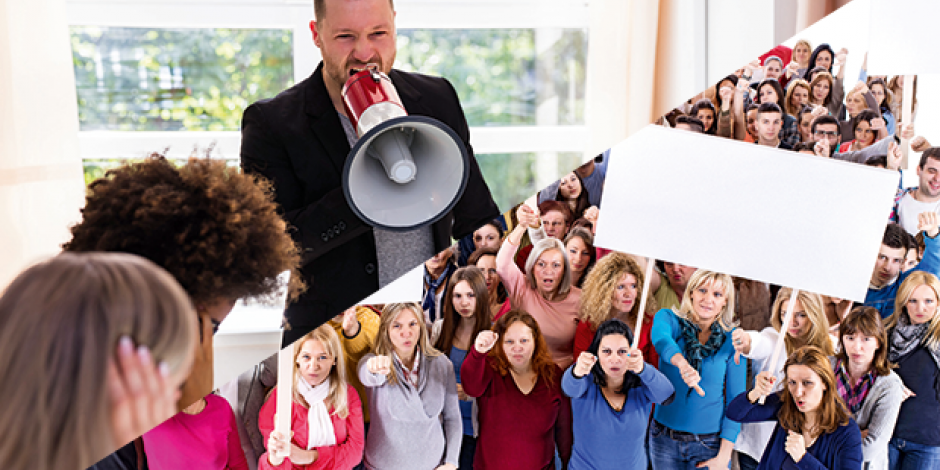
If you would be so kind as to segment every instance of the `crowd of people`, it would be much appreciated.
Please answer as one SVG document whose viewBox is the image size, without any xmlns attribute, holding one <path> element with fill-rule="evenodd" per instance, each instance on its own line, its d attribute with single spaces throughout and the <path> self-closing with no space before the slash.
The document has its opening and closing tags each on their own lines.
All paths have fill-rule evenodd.
<svg viewBox="0 0 940 470">
<path fill-rule="evenodd" d="M 862 304 L 665 261 L 659 262 L 594 246 L 609 155 L 603 153 L 540 192 L 534 208 L 522 203 L 424 262 L 424 294 L 420 302 L 353 307 L 300 335 L 295 344 L 291 381 L 291 434 L 276 432 L 276 369 L 270 359 L 239 378 L 233 403 L 210 391 L 212 380 L 212 334 L 239 298 L 268 296 L 282 287 L 277 274 L 291 270 L 290 297 L 300 296 L 312 276 L 298 272 L 310 248 L 299 250 L 284 220 L 307 227 L 315 223 L 303 209 L 289 209 L 267 180 L 211 160 L 192 160 L 179 168 L 159 156 L 121 167 L 90 186 L 87 204 L 62 254 L 23 272 L 0 297 L 0 373 L 15 378 L 0 386 L 8 402 L 0 411 L 0 423 L 18 431 L 0 434 L 0 461 L 11 468 L 177 469 L 454 469 L 729 468 L 734 461 L 739 468 L 926 469 L 940 466 L 940 332 L 940 215 L 940 152 L 901 121 L 901 77 L 864 77 L 845 93 L 845 51 L 800 41 L 793 50 L 780 46 L 661 120 L 662 125 L 898 171 L 901 159 L 896 139 L 906 137 L 921 155 L 918 187 L 899 190 L 874 266 L 866 299 Z M 464 207 L 474 218 L 491 210 L 486 193 L 480 208 Z M 424 232 L 428 247 L 438 246 L 436 235 Z M 775 361 L 773 351 L 781 340 L 784 353 Z M 55 386 L 49 375 L 75 386 Z"/>
</svg>

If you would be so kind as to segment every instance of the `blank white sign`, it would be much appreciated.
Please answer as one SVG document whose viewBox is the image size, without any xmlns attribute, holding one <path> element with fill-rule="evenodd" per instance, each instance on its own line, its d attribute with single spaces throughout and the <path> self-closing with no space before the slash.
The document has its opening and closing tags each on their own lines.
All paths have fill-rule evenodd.
<svg viewBox="0 0 940 470">
<path fill-rule="evenodd" d="M 937 35 L 937 21 L 940 16 L 940 3 L 936 0 L 870 0 L 871 14 L 870 42 L 868 60 L 868 73 L 876 75 L 896 75 L 940 73 L 940 63 L 937 59 L 936 51 Z"/>
<path fill-rule="evenodd" d="M 898 182 L 899 173 L 716 137 L 651 125 L 612 149 L 596 237 L 596 246 L 857 301 L 864 299 Z"/>
<path fill-rule="evenodd" d="M 357 304 L 362 305 L 370 305 L 391 303 L 412 302 L 421 302 L 423 290 L 423 272 L 424 267 L 423 263 L 416 267 Z"/>
</svg>

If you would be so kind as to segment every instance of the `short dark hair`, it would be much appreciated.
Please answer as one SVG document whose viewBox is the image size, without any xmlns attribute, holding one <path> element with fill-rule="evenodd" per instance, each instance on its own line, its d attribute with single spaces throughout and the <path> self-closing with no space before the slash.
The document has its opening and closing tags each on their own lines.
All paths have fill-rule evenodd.
<svg viewBox="0 0 940 470">
<path fill-rule="evenodd" d="M 703 133 L 705 131 L 703 122 L 699 119 L 695 117 L 686 115 L 681 115 L 676 117 L 675 125 L 682 124 L 686 124 L 690 126 L 694 132 Z"/>
<path fill-rule="evenodd" d="M 897 249 L 904 249 L 905 253 L 911 248 L 907 235 L 903 228 L 899 225 L 894 223 L 890 223 L 886 226 L 882 241 L 882 244 L 890 248 Z"/>
<path fill-rule="evenodd" d="M 812 122 L 811 127 L 811 131 L 814 135 L 819 125 L 831 124 L 835 125 L 839 128 L 839 121 L 834 117 L 830 115 L 823 115 L 818 117 Z"/>
<path fill-rule="evenodd" d="M 922 170 L 925 166 L 928 158 L 932 158 L 936 160 L 940 161 L 940 147 L 930 147 L 922 153 L 919 166 Z"/>
<path fill-rule="evenodd" d="M 325 16 L 326 10 L 325 6 L 326 0 L 314 0 L 313 2 L 315 17 L 315 21 L 322 21 Z M 394 13 L 394 5 L 393 0 L 388 0 L 391 8 Z"/>
<path fill-rule="evenodd" d="M 784 114 L 780 106 L 776 103 L 763 103 L 759 105 L 757 113 L 759 115 L 767 113 L 777 113 L 783 116 Z"/>
<path fill-rule="evenodd" d="M 551 211 L 559 211 L 564 217 L 566 226 L 570 227 L 573 220 L 572 212 L 567 203 L 554 200 L 548 200 L 538 204 L 538 209 L 540 214 L 543 215 Z"/>
<path fill-rule="evenodd" d="M 807 150 L 814 153 L 814 148 L 818 141 L 808 141 L 806 142 L 801 142 L 795 145 L 793 150 L 797 152 Z"/>
<path fill-rule="evenodd" d="M 887 168 L 887 155 L 879 155 L 871 157 L 864 162 L 865 165 L 875 167 Z"/>
</svg>

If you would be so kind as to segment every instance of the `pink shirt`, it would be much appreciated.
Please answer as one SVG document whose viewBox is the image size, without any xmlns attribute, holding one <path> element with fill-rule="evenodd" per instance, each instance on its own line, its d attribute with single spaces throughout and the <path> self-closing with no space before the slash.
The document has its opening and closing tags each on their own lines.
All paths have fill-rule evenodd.
<svg viewBox="0 0 940 470">
<path fill-rule="evenodd" d="M 234 413 L 226 400 L 214 394 L 205 396 L 206 406 L 199 414 L 191 415 L 181 412 L 142 436 L 149 467 L 153 470 L 173 470 L 187 468 L 213 470 L 245 470 L 249 468 L 239 440 Z"/>
<path fill-rule="evenodd" d="M 509 293 L 513 308 L 522 310 L 533 316 L 538 323 L 554 361 L 563 371 L 573 362 L 572 356 L 575 333 L 577 329 L 578 309 L 582 289 L 572 286 L 565 299 L 554 301 L 548 301 L 536 290 L 527 285 L 526 277 L 513 261 L 517 247 L 506 239 L 498 252 L 496 261 L 497 271 Z"/>
</svg>

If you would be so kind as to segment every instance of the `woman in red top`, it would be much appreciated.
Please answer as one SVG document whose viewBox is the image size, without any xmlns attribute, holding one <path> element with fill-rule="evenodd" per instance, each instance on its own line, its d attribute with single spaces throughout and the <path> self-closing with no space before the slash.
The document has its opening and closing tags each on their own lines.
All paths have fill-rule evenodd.
<svg viewBox="0 0 940 470">
<path fill-rule="evenodd" d="M 481 247 L 476 250 L 468 257 L 468 266 L 475 266 L 480 269 L 483 274 L 486 283 L 489 315 L 490 320 L 493 324 L 503 315 L 511 309 L 511 305 L 508 295 L 508 291 L 503 283 L 501 278 L 497 272 L 496 265 L 496 257 L 498 252 L 498 248 L 488 247 Z"/>
<path fill-rule="evenodd" d="M 295 344 L 291 428 L 293 436 L 290 440 L 274 431 L 274 418 L 276 410 L 276 393 L 272 392 L 260 412 L 258 424 L 261 432 L 266 439 L 267 451 L 259 459 L 259 469 L 352 469 L 362 460 L 364 444 L 362 409 L 361 402 L 354 387 L 347 382 L 344 361 L 344 356 L 336 331 L 327 323 L 305 335 Z"/>
<path fill-rule="evenodd" d="M 561 371 L 553 362 L 535 319 L 527 313 L 514 310 L 501 317 L 492 331 L 486 330 L 479 333 L 461 368 L 461 377 L 465 393 L 478 398 L 480 431 L 474 460 L 474 470 L 513 469 L 555 469 L 555 447 L 565 467 L 571 455 L 572 437 L 571 404 L 560 389 Z"/>
<path fill-rule="evenodd" d="M 632 257 L 620 252 L 612 252 L 599 260 L 585 281 L 579 308 L 579 321 L 574 341 L 574 358 L 577 359 L 581 353 L 589 348 L 598 326 L 609 319 L 617 318 L 626 323 L 632 330 L 636 326 L 639 298 L 643 288 L 644 275 L 640 267 Z M 658 309 L 651 294 L 648 299 L 638 346 L 647 362 L 658 368 L 658 356 L 650 339 L 650 330 L 653 316 Z"/>
</svg>

